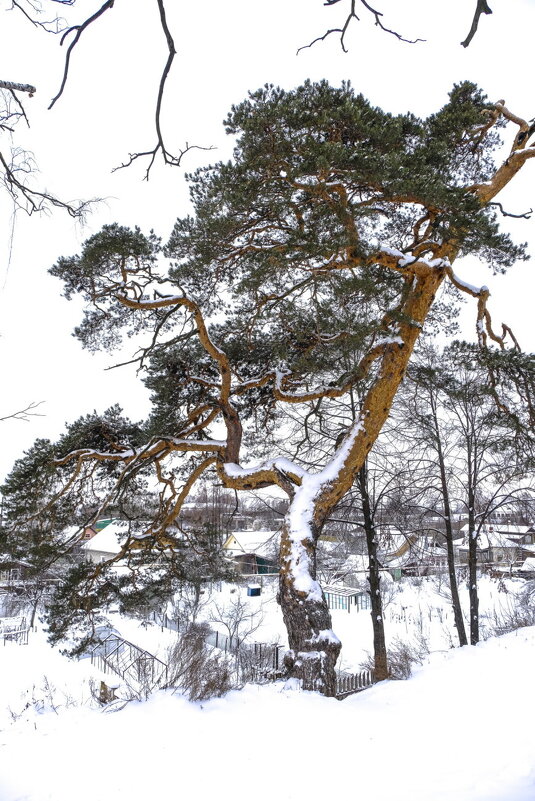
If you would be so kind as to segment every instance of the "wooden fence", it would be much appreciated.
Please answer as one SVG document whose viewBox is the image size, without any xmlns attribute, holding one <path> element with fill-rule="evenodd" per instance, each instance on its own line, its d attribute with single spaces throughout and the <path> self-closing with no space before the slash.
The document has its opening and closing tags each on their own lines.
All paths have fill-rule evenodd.
<svg viewBox="0 0 535 801">
<path fill-rule="evenodd" d="M 336 697 L 342 699 L 350 695 L 361 691 L 371 686 L 374 682 L 373 671 L 366 670 L 356 674 L 340 674 L 337 678 L 337 688 Z"/>
<path fill-rule="evenodd" d="M 28 644 L 28 639 L 29 629 L 25 617 L 10 617 L 6 618 L 0 618 L 0 638 L 2 638 L 5 646 L 6 641 L 13 641 L 20 645 Z"/>
</svg>

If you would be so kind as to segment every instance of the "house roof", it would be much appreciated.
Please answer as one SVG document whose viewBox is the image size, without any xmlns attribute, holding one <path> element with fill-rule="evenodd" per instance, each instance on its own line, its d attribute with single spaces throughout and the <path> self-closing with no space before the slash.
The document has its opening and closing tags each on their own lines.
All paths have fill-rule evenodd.
<svg viewBox="0 0 535 801">
<path fill-rule="evenodd" d="M 96 521 L 96 523 L 92 526 L 94 530 L 98 532 L 102 530 L 111 523 L 113 522 L 113 518 L 104 518 L 106 519 L 101 519 Z"/>
<path fill-rule="evenodd" d="M 116 555 L 119 552 L 127 537 L 130 529 L 130 525 L 128 521 L 114 520 L 100 531 L 93 537 L 81 546 L 81 550 L 88 551 L 94 551 Z"/>
<path fill-rule="evenodd" d="M 355 588 L 350 588 L 346 586 L 342 585 L 323 585 L 322 587 L 324 594 L 336 595 L 340 597 L 354 597 L 362 595 L 366 593 L 363 590 Z"/>
<path fill-rule="evenodd" d="M 256 554 L 262 556 L 267 556 L 278 546 L 279 536 L 279 532 L 271 530 L 249 530 L 245 531 L 235 531 L 231 533 L 223 545 L 223 549 L 228 552 L 232 552 L 233 555 L 244 554 Z"/>
<path fill-rule="evenodd" d="M 491 531 L 508 536 L 515 537 L 523 536 L 527 533 L 532 531 L 533 527 L 528 525 L 506 524 L 497 524 L 491 523 L 483 527 L 483 530 L 487 531 Z M 467 535 L 469 530 L 469 525 L 465 524 L 461 529 L 462 535 Z"/>
<path fill-rule="evenodd" d="M 349 554 L 340 566 L 339 571 L 342 572 L 367 572 L 369 559 L 367 555 L 361 554 Z"/>
<path fill-rule="evenodd" d="M 387 538 L 381 537 L 380 545 L 378 549 L 381 559 L 390 566 L 400 566 L 404 564 L 410 556 L 411 552 L 411 547 L 414 543 L 416 539 L 415 535 L 408 535 L 403 533 L 394 526 L 391 526 Z"/>
<path fill-rule="evenodd" d="M 478 536 L 478 549 L 493 548 L 505 548 L 503 549 L 518 547 L 518 543 L 515 538 L 527 532 L 528 526 L 515 526 L 510 528 L 524 529 L 527 531 L 512 534 L 507 526 L 491 526 L 482 528 Z M 468 547 L 468 526 L 462 528 L 465 534 L 465 536 L 462 547 L 463 550 Z"/>
</svg>

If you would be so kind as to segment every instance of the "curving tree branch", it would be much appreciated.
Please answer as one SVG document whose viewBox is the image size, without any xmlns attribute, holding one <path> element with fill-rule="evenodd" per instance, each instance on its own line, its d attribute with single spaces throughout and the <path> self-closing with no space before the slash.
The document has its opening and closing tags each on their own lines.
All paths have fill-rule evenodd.
<svg viewBox="0 0 535 801">
<path fill-rule="evenodd" d="M 70 63 L 70 59 L 73 51 L 85 30 L 108 10 L 114 7 L 114 0 L 107 0 L 101 7 L 101 8 L 79 25 L 72 26 L 66 29 L 59 44 L 63 45 L 67 37 L 72 33 L 76 31 L 76 35 L 68 47 L 65 59 L 63 78 L 58 92 L 49 104 L 48 109 L 50 110 L 63 93 L 68 78 Z"/>
</svg>

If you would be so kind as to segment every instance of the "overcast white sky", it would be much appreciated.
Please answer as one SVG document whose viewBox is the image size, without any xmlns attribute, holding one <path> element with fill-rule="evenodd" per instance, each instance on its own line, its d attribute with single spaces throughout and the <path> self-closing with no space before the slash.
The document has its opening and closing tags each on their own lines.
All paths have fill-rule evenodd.
<svg viewBox="0 0 535 801">
<path fill-rule="evenodd" d="M 115 7 L 88 31 L 75 53 L 65 95 L 50 113 L 45 110 L 60 81 L 63 60 L 57 39 L 33 29 L 14 11 L 8 12 L 9 0 L 0 0 L 0 78 L 37 85 L 37 94 L 27 105 L 32 128 L 25 133 L 20 125 L 16 141 L 34 151 L 41 170 L 40 183 L 63 198 L 105 197 L 83 228 L 59 211 L 50 216 L 13 219 L 10 204 L 0 195 L 0 417 L 33 401 L 43 401 L 42 416 L 27 423 L 12 421 L 1 422 L 0 479 L 36 437 L 57 437 L 65 421 L 119 402 L 134 419 L 147 413 L 148 397 L 131 368 L 104 372 L 114 357 L 84 353 L 70 333 L 80 318 L 80 306 L 60 299 L 61 284 L 45 272 L 59 256 L 78 252 L 81 242 L 109 221 L 155 229 L 165 240 L 176 217 L 188 211 L 188 194 L 181 170 L 157 166 L 147 184 L 141 166 L 111 174 L 110 170 L 125 159 L 129 152 L 154 146 L 153 115 L 159 73 L 168 53 L 157 20 L 156 0 L 116 0 Z M 269 81 L 291 89 L 306 79 L 326 78 L 336 85 L 346 78 L 375 104 L 393 112 L 411 110 L 422 117 L 442 106 L 453 83 L 467 78 L 478 83 L 494 101 L 503 97 L 512 111 L 526 118 L 535 116 L 532 55 L 535 20 L 535 0 L 490 0 L 494 15 L 482 17 L 478 34 L 467 51 L 459 45 L 469 29 L 475 0 L 375 0 L 388 26 L 428 41 L 409 46 L 376 29 L 363 7 L 360 24 L 355 23 L 346 41 L 350 52 L 344 55 L 335 36 L 295 56 L 297 48 L 340 21 L 343 13 L 342 3 L 326 9 L 320 0 L 272 0 L 268 5 L 239 0 L 180 3 L 168 0 L 168 15 L 178 52 L 167 90 L 164 120 L 169 144 L 179 147 L 187 142 L 218 148 L 212 153 L 193 152 L 183 162 L 186 170 L 229 155 L 232 143 L 225 138 L 221 123 L 231 104 L 244 98 L 247 92 Z M 534 348 L 533 304 L 534 276 L 532 262 L 516 265 L 508 276 L 493 278 L 485 266 L 474 261 L 456 263 L 456 271 L 472 284 L 486 283 L 491 289 L 493 318 L 510 322 L 525 350 Z M 529 163 L 501 199 L 513 213 L 535 208 L 535 163 Z M 535 253 L 535 221 L 507 221 L 517 240 L 529 240 Z M 83 0 L 78 9 L 88 14 L 102 3 Z M 468 307 L 464 313 L 468 337 L 475 309 Z"/>
</svg>

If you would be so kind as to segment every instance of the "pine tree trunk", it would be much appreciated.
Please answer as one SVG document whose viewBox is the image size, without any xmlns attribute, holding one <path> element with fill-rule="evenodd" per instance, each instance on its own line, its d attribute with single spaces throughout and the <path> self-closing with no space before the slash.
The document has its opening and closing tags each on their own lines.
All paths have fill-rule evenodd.
<svg viewBox="0 0 535 801">
<path fill-rule="evenodd" d="M 284 661 L 290 676 L 300 680 L 303 689 L 318 691 L 327 696 L 334 696 L 336 692 L 336 682 L 335 665 L 342 645 L 332 631 L 330 614 L 324 594 L 316 580 L 316 543 L 320 531 L 304 528 L 301 539 L 297 538 L 289 523 L 290 513 L 286 518 L 281 534 L 279 592 L 278 597 L 288 635 L 289 648 Z"/>
<path fill-rule="evenodd" d="M 381 594 L 380 589 L 380 580 L 379 564 L 377 556 L 377 538 L 370 503 L 367 478 L 367 468 L 365 464 L 359 472 L 358 480 L 361 497 L 363 515 L 369 561 L 369 570 L 368 577 L 371 600 L 371 613 L 373 633 L 374 659 L 374 673 L 376 682 L 387 679 L 389 675 Z"/>
</svg>

